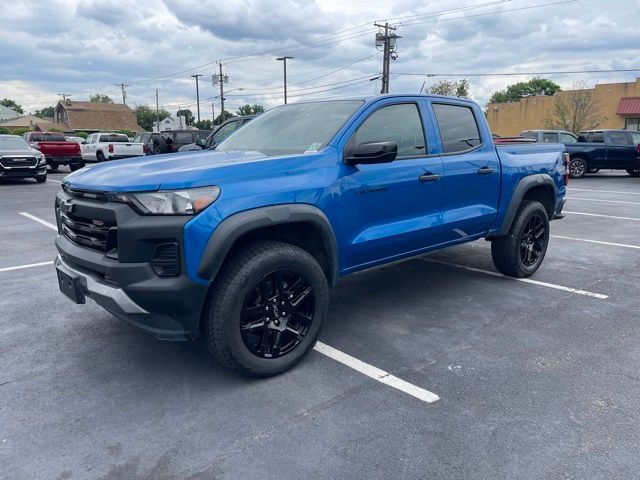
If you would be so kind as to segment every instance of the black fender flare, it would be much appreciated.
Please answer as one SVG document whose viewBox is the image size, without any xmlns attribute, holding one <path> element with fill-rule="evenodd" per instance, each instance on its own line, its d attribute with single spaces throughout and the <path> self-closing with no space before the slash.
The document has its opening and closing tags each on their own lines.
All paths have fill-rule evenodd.
<svg viewBox="0 0 640 480">
<path fill-rule="evenodd" d="M 490 237 L 495 237 L 507 235 L 519 208 L 526 193 L 533 188 L 540 186 L 547 186 L 553 193 L 554 209 L 557 192 L 557 186 L 549 174 L 533 174 L 522 178 L 514 189 L 508 208 L 499 231 Z M 551 212 L 550 217 L 553 217 Z"/>
<path fill-rule="evenodd" d="M 329 281 L 332 285 L 337 282 L 338 274 L 338 255 L 336 238 L 329 220 L 320 208 L 307 204 L 283 204 L 257 208 L 237 213 L 224 219 L 215 229 L 206 246 L 198 268 L 198 276 L 204 279 L 213 280 L 217 274 L 223 262 L 235 241 L 243 235 L 259 228 L 295 222 L 303 222 L 308 223 L 317 228 L 321 233 L 323 245 L 328 253 L 330 262 Z"/>
</svg>

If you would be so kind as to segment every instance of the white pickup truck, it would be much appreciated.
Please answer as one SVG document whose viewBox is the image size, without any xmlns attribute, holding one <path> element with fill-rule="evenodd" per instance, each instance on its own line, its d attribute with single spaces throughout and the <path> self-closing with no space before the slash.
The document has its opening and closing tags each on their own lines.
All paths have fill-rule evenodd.
<svg viewBox="0 0 640 480">
<path fill-rule="evenodd" d="M 95 133 L 88 136 L 81 146 L 82 157 L 84 161 L 95 161 L 100 162 L 110 160 L 140 156 L 144 156 L 144 148 L 142 143 L 132 143 L 126 135 L 117 133 Z"/>
</svg>

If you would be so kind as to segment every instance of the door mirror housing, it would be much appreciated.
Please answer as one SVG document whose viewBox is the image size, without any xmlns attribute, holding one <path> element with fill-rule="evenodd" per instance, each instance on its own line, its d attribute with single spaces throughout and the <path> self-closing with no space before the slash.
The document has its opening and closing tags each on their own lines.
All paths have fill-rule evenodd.
<svg viewBox="0 0 640 480">
<path fill-rule="evenodd" d="M 382 142 L 374 142 L 362 143 L 353 148 L 348 150 L 346 157 L 346 162 L 352 165 L 363 164 L 376 164 L 393 162 L 396 158 L 398 153 L 398 146 L 396 142 L 390 141 L 386 141 Z"/>
<path fill-rule="evenodd" d="M 206 146 L 206 139 L 204 138 L 197 138 L 195 144 L 196 142 L 196 145 L 202 148 L 205 148 Z"/>
</svg>

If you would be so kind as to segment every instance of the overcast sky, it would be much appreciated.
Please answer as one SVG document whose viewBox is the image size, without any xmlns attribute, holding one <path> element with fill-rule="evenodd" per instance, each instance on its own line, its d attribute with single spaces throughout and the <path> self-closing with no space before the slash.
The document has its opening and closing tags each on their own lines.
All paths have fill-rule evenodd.
<svg viewBox="0 0 640 480">
<path fill-rule="evenodd" d="M 188 75 L 200 73 L 201 117 L 211 119 L 211 102 L 219 114 L 218 91 L 211 84 L 211 75 L 218 67 L 215 60 L 228 59 L 223 68 L 229 79 L 226 107 L 230 111 L 245 103 L 258 103 L 269 107 L 282 102 L 282 64 L 274 58 L 284 54 L 296 57 L 288 63 L 290 101 L 346 95 L 370 95 L 380 90 L 379 80 L 369 81 L 381 71 L 382 55 L 375 49 L 373 22 L 387 19 L 398 26 L 398 59 L 392 63 L 391 92 L 418 92 L 425 81 L 428 87 L 440 77 L 397 75 L 409 73 L 455 74 L 640 68 L 638 25 L 640 0 L 584 0 L 528 9 L 533 5 L 554 3 L 559 0 L 464 1 L 424 0 L 223 0 L 119 0 L 49 0 L 40 2 L 3 0 L 0 21 L 0 98 L 13 98 L 29 112 L 56 103 L 59 93 L 71 93 L 72 99 L 86 100 L 91 93 L 104 93 L 121 103 L 120 89 L 112 83 L 126 82 L 129 105 L 155 104 L 155 88 L 159 90 L 160 104 L 174 113 L 181 104 L 195 112 L 195 81 Z M 473 99 L 484 105 L 493 91 L 529 77 L 469 77 Z M 638 72 L 571 75 L 545 75 L 567 89 L 578 80 L 589 84 L 634 80 Z"/>
</svg>

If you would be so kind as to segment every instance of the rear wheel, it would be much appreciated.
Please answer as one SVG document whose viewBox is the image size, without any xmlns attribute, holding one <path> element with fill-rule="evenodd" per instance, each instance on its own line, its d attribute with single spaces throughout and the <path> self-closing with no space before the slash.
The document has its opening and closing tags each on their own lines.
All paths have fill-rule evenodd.
<svg viewBox="0 0 640 480">
<path fill-rule="evenodd" d="M 35 179 L 38 183 L 42 183 L 46 182 L 47 178 L 46 172 L 44 175 L 40 175 L 35 177 Z"/>
<path fill-rule="evenodd" d="M 639 177 L 640 175 L 640 169 L 628 169 L 626 170 L 629 175 L 633 177 Z"/>
<path fill-rule="evenodd" d="M 69 166 L 70 170 L 73 172 L 79 169 L 84 167 L 84 161 L 82 161 L 75 163 L 71 163 Z"/>
<path fill-rule="evenodd" d="M 324 272 L 314 257 L 301 248 L 281 242 L 263 241 L 249 244 L 239 249 L 229 258 L 216 278 L 215 285 L 208 298 L 204 318 L 205 341 L 212 355 L 223 365 L 246 376 L 265 377 L 281 373 L 291 368 L 313 348 L 328 310 L 329 292 Z"/>
<path fill-rule="evenodd" d="M 535 273 L 543 261 L 547 249 L 549 238 L 549 223 L 547 211 L 540 202 L 524 200 L 506 236 L 497 238 L 492 241 L 492 255 L 495 266 L 501 273 L 515 277 L 527 277 Z"/>
<path fill-rule="evenodd" d="M 97 162 L 101 162 L 105 161 L 105 158 L 103 153 L 101 152 L 97 152 L 96 157 Z"/>
<path fill-rule="evenodd" d="M 569 165 L 570 178 L 580 178 L 584 176 L 587 171 L 587 164 L 583 159 L 579 158 L 572 158 Z"/>
<path fill-rule="evenodd" d="M 52 162 L 49 164 L 49 168 L 52 170 L 57 170 L 59 168 L 59 164 L 56 162 Z"/>
</svg>

